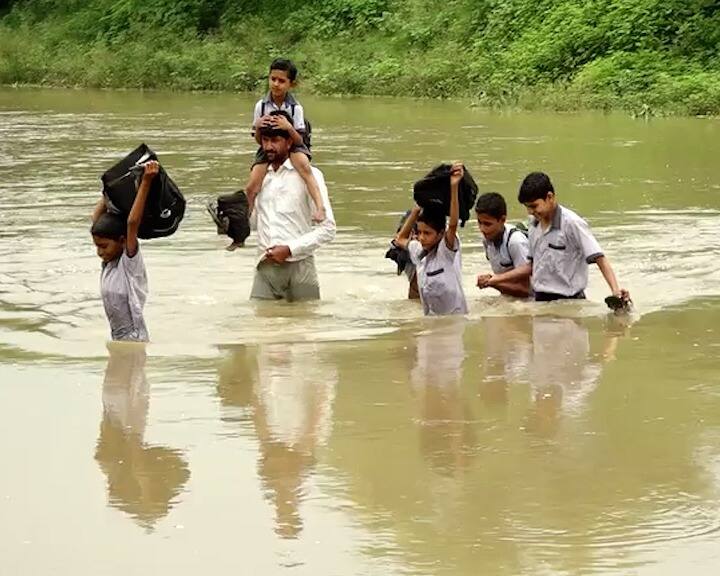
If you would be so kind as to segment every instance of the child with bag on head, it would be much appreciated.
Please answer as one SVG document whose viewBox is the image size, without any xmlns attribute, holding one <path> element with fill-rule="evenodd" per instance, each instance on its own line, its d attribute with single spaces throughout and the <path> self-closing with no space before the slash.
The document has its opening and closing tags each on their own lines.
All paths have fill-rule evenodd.
<svg viewBox="0 0 720 576">
<path fill-rule="evenodd" d="M 91 231 L 93 241 L 97 249 L 97 255 L 102 259 L 102 268 L 100 282 L 102 299 L 111 330 L 112 340 L 138 341 L 148 341 L 149 337 L 143 316 L 143 309 L 146 301 L 148 289 L 146 271 L 138 241 L 138 234 L 152 180 L 159 171 L 159 164 L 155 161 L 149 161 L 144 166 L 142 178 L 130 212 L 127 218 L 115 213 L 108 212 L 104 198 L 99 201 L 94 210 Z"/>
<path fill-rule="evenodd" d="M 459 219 L 459 204 L 458 193 L 459 183 L 465 173 L 462 163 L 454 162 L 450 174 L 450 219 L 446 226 L 445 207 L 441 204 L 436 205 L 430 204 L 423 208 L 415 206 L 395 239 L 395 245 L 408 250 L 413 264 L 417 267 L 417 278 L 421 301 L 425 315 L 466 314 L 468 310 L 462 284 L 460 241 L 457 235 Z M 417 221 L 417 239 L 410 240 L 411 231 Z"/>
</svg>

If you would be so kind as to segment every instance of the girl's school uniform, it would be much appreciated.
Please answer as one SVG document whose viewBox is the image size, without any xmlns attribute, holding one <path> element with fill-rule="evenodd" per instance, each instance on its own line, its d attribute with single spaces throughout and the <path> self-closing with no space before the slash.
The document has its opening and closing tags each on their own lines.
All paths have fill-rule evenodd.
<svg viewBox="0 0 720 576">
<path fill-rule="evenodd" d="M 101 293 L 106 314 L 110 324 L 112 340 L 139 341 L 148 341 L 149 337 L 143 316 L 143 309 L 147 298 L 148 286 L 146 271 L 141 252 L 139 246 L 137 252 L 132 258 L 124 251 L 118 259 L 103 264 L 100 281 L 101 285 Z"/>
<path fill-rule="evenodd" d="M 418 240 L 413 240 L 408 243 L 408 249 L 412 262 L 417 268 L 418 285 L 425 315 L 467 314 L 468 310 L 462 284 L 462 273 L 460 243 L 459 237 L 455 239 L 455 243 L 452 250 L 448 248 L 444 238 L 427 254 Z"/>
</svg>

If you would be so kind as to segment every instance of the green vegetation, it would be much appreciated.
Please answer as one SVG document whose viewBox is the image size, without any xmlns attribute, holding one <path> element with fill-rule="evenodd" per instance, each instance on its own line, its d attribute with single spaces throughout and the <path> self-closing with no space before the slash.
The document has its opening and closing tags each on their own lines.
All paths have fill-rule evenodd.
<svg viewBox="0 0 720 576">
<path fill-rule="evenodd" d="M 269 62 L 274 56 L 287 55 L 298 63 L 305 88 L 320 93 L 386 94 L 431 97 L 469 96 L 479 104 L 565 109 L 586 108 L 621 108 L 641 113 L 720 114 L 720 4 L 715 0 L 351 0 L 107 0 L 0 0 L 0 83 L 255 91 L 263 84 Z"/>
</svg>

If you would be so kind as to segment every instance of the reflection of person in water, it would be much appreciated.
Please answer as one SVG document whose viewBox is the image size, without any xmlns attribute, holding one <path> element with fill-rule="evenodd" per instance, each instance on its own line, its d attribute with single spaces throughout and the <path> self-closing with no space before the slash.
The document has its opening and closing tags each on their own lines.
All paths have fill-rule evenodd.
<svg viewBox="0 0 720 576">
<path fill-rule="evenodd" d="M 146 445 L 144 439 L 148 406 L 148 387 L 145 375 L 145 345 L 140 343 L 113 342 L 108 344 L 109 356 L 103 384 L 103 416 L 95 456 L 96 460 L 107 477 L 109 498 L 111 505 L 129 514 L 140 524 L 148 528 L 168 513 L 175 498 L 189 478 L 189 470 L 179 452 L 162 446 Z"/>
<path fill-rule="evenodd" d="M 480 396 L 486 406 L 506 405 L 508 400 L 508 385 L 515 383 L 528 383 L 528 369 L 532 352 L 532 318 L 525 316 L 504 316 L 502 317 L 483 317 L 485 359 L 483 363 L 484 376 L 480 389 Z"/>
<path fill-rule="evenodd" d="M 418 335 L 416 341 L 416 364 L 412 371 L 411 379 L 420 402 L 420 444 L 422 452 L 436 471 L 449 474 L 467 466 L 474 451 L 475 435 L 472 425 L 473 419 L 469 406 L 463 399 L 461 386 L 462 366 L 465 355 L 463 338 L 465 325 L 463 321 L 453 319 Z"/>
<path fill-rule="evenodd" d="M 313 344 L 282 344 L 263 344 L 256 349 L 255 359 L 249 358 L 254 349 L 239 349 L 220 372 L 219 390 L 225 404 L 251 403 L 253 407 L 253 419 L 260 450 L 258 465 L 259 473 L 267 498 L 273 502 L 276 513 L 276 532 L 283 538 L 296 538 L 302 529 L 302 520 L 299 509 L 303 494 L 303 484 L 316 462 L 316 451 L 328 438 L 332 422 L 332 407 L 337 379 L 336 368 L 318 356 L 317 346 Z"/>
<path fill-rule="evenodd" d="M 530 371 L 533 407 L 526 424 L 526 429 L 545 435 L 552 435 L 556 432 L 561 410 L 570 415 L 575 415 L 582 411 L 588 397 L 596 387 L 602 372 L 602 363 L 590 360 L 590 342 L 587 328 L 575 319 L 543 316 L 533 318 L 533 353 Z M 602 355 L 603 360 L 613 359 L 618 335 L 607 330 L 605 334 L 604 349 Z"/>
</svg>

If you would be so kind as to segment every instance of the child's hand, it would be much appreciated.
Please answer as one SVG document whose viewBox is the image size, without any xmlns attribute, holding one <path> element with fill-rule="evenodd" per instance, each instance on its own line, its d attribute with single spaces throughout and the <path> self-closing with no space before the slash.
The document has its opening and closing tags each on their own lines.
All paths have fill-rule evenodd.
<svg viewBox="0 0 720 576">
<path fill-rule="evenodd" d="M 453 162 L 450 173 L 450 181 L 452 185 L 459 184 L 460 180 L 464 177 L 464 165 L 460 162 Z"/>
<path fill-rule="evenodd" d="M 312 218 L 313 222 L 318 223 L 319 223 L 323 222 L 326 218 L 326 214 L 325 209 L 324 207 L 320 207 L 320 208 L 313 211 Z"/>
<path fill-rule="evenodd" d="M 151 160 L 142 165 L 144 166 L 143 180 L 151 181 L 159 171 L 159 162 Z"/>
<path fill-rule="evenodd" d="M 275 115 L 270 117 L 272 124 L 272 126 L 276 129 L 288 131 L 292 130 L 293 126 L 289 120 L 283 115 Z"/>
<path fill-rule="evenodd" d="M 481 289 L 483 289 L 489 287 L 492 276 L 491 274 L 485 274 L 483 275 L 478 275 L 477 280 L 477 287 Z"/>
<path fill-rule="evenodd" d="M 620 298 L 624 301 L 626 302 L 631 300 L 630 297 L 629 291 L 621 288 L 614 295 Z"/>
</svg>

